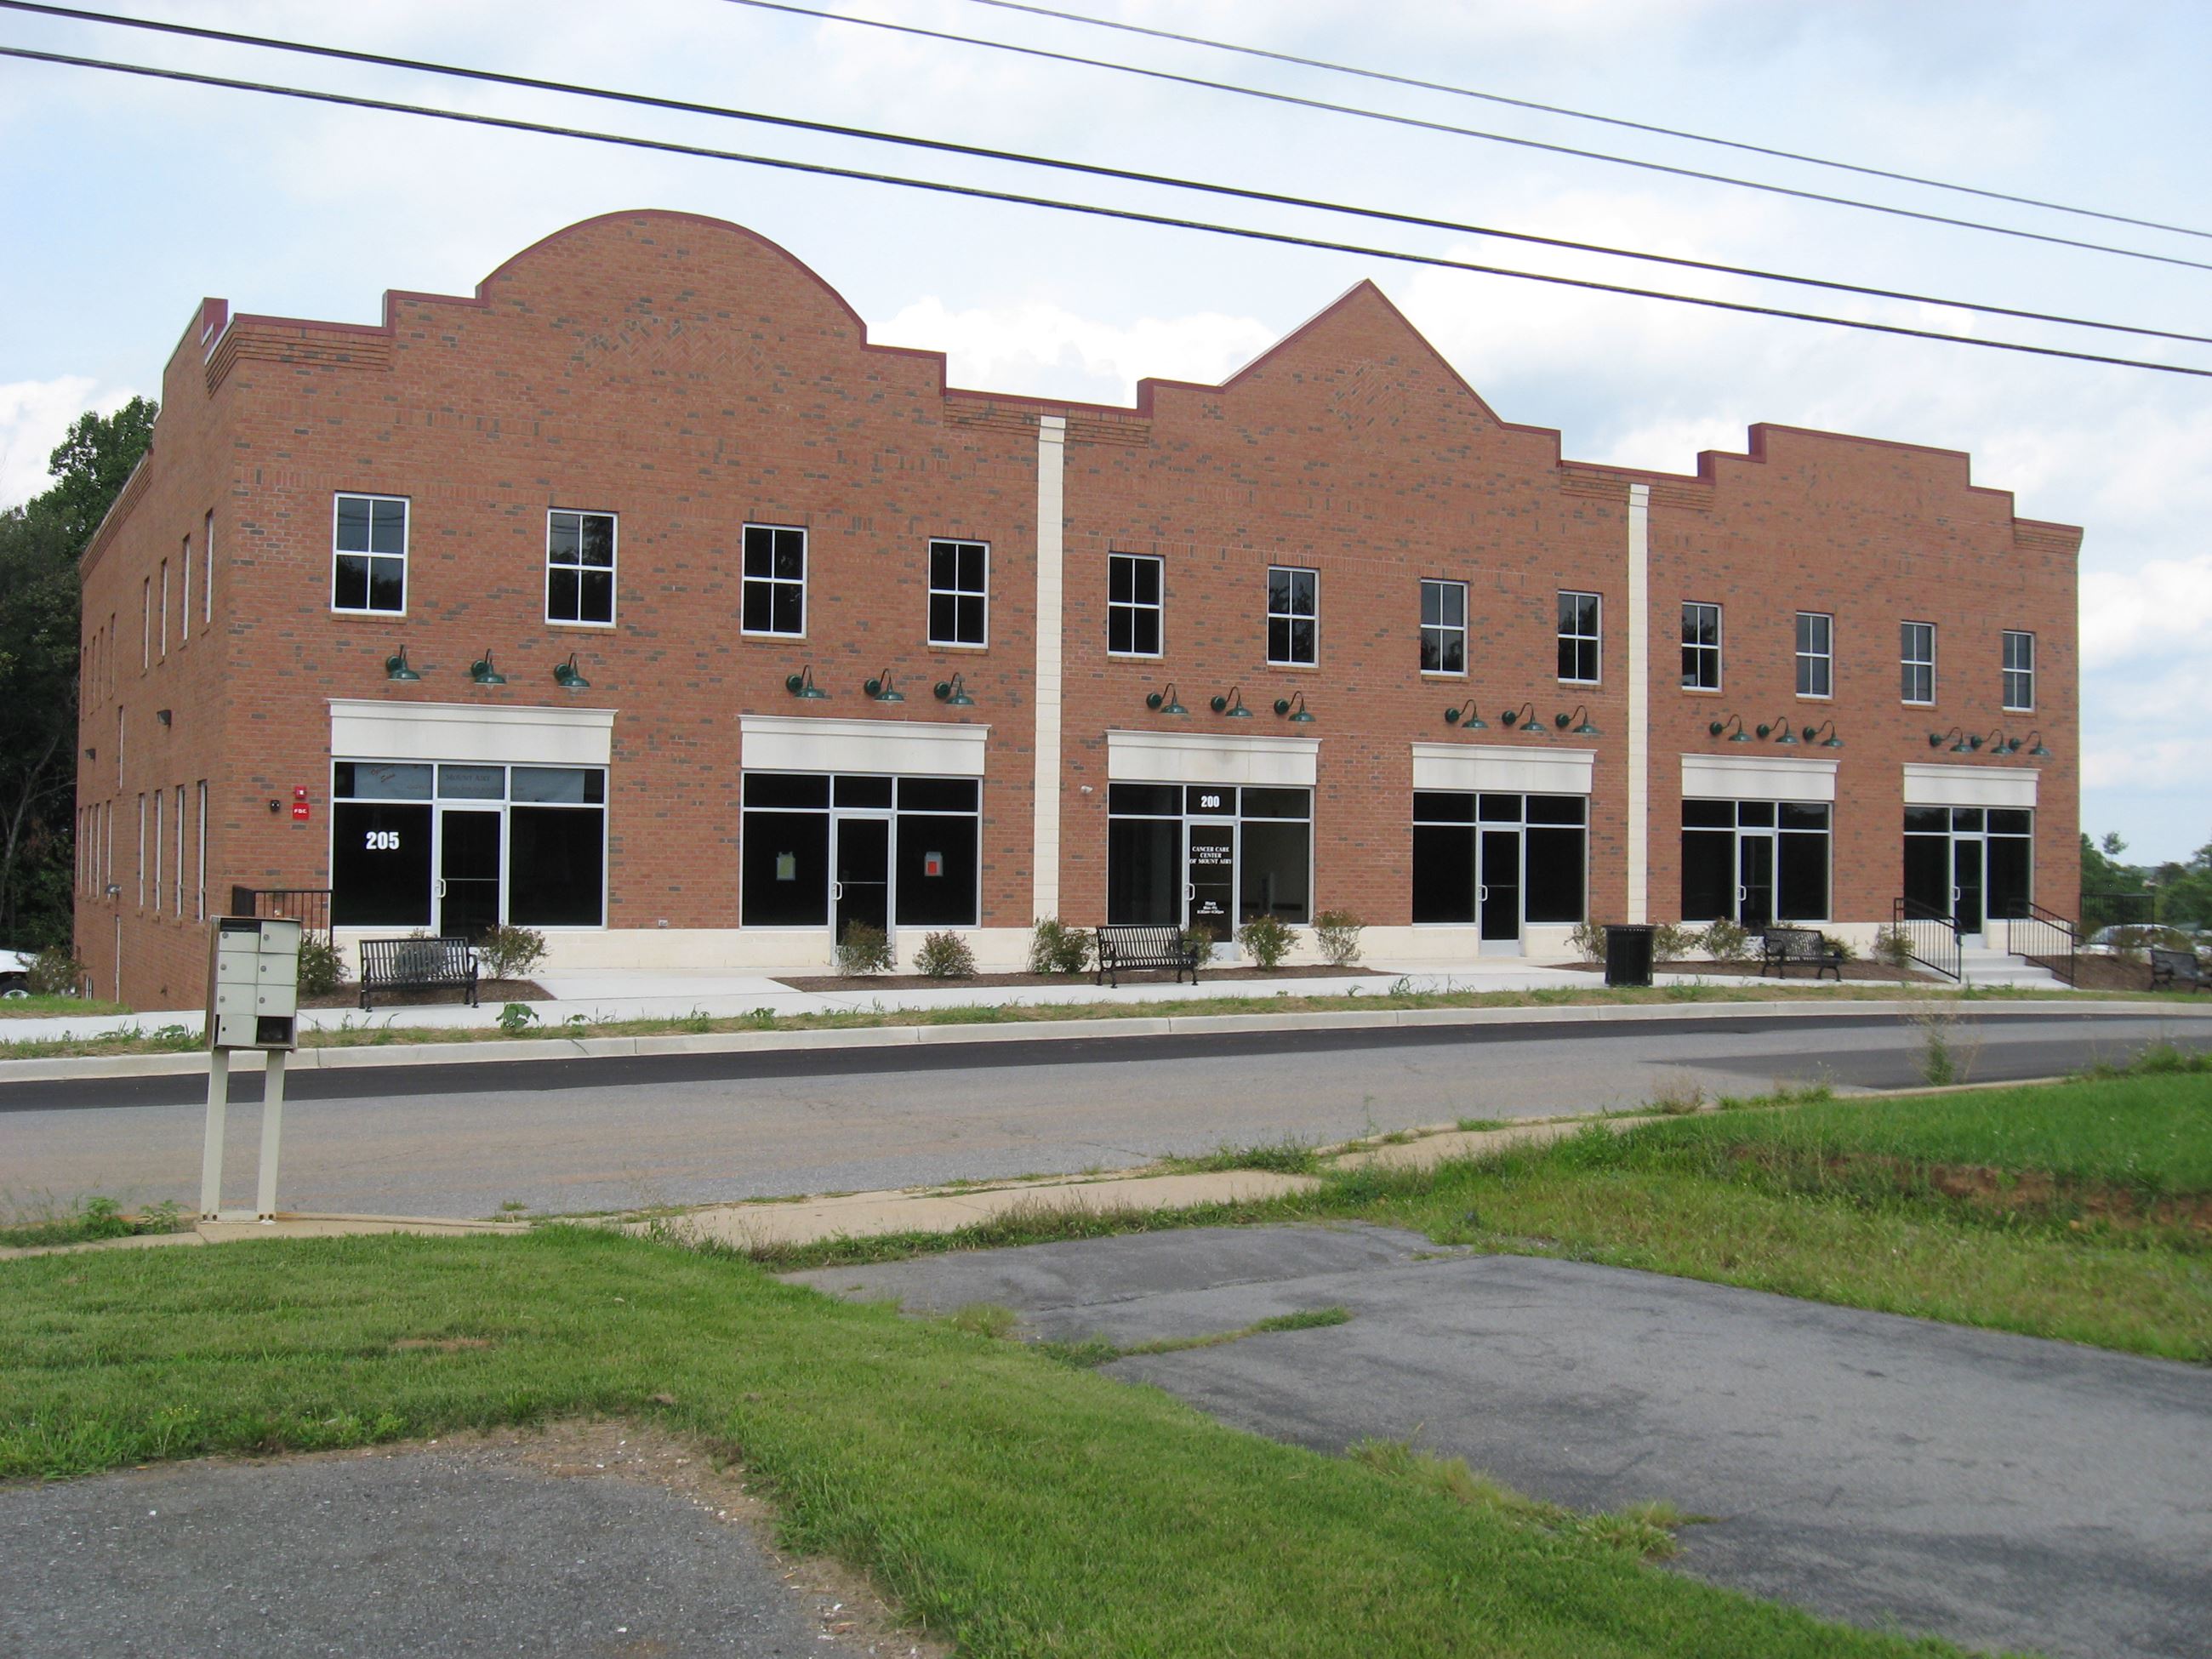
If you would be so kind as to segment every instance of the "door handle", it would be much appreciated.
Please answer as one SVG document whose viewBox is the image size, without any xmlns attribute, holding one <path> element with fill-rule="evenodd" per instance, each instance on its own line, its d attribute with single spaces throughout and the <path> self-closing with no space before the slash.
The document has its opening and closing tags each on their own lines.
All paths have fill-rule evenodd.
<svg viewBox="0 0 2212 1659">
<path fill-rule="evenodd" d="M 1486 884 L 1479 884 L 1478 890 L 1478 897 L 1479 902 L 1486 902 L 1489 898 L 1489 890 Z"/>
<path fill-rule="evenodd" d="M 1186 901 L 1192 901 L 1195 899 L 1195 883 L 1186 883 Z"/>
<path fill-rule="evenodd" d="M 844 884 L 841 881 L 832 880 L 832 896 L 833 901 L 841 901 L 844 896 Z"/>
<path fill-rule="evenodd" d="M 1953 889 L 1953 898 L 1954 904 L 1958 903 L 1962 896 L 1962 890 L 1960 887 L 1955 885 Z"/>
<path fill-rule="evenodd" d="M 447 881 L 442 878 L 439 878 L 435 884 L 435 896 L 441 900 L 447 896 Z"/>
<path fill-rule="evenodd" d="M 1740 903 L 1748 899 L 1748 890 L 1747 885 L 1740 884 L 1737 889 L 1737 895 Z"/>
</svg>

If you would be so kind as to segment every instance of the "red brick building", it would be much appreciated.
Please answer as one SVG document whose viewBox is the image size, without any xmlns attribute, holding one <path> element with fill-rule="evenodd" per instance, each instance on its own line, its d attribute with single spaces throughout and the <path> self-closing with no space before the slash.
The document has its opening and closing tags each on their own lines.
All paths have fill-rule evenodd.
<svg viewBox="0 0 2212 1659">
<path fill-rule="evenodd" d="M 1265 909 L 1298 927 L 1328 908 L 1358 913 L 1371 957 L 1446 962 L 1486 951 L 1556 957 L 1580 920 L 1802 920 L 1865 938 L 1906 894 L 1957 913 L 1963 932 L 2032 904 L 2073 915 L 2078 883 L 2075 529 L 2015 519 L 2008 494 L 1972 485 L 1964 454 L 1773 427 L 1681 477 L 1563 461 L 1556 433 L 1504 423 L 1371 284 L 1363 283 L 1220 387 L 1147 380 L 1130 410 L 949 389 L 939 355 L 869 345 L 858 315 L 788 253 L 734 225 L 641 211 L 580 223 L 517 255 L 466 298 L 392 293 L 374 327 L 240 314 L 207 301 L 167 367 L 152 449 L 85 553 L 78 947 L 101 992 L 159 1006 L 199 996 L 206 921 L 240 889 L 329 890 L 339 938 L 516 922 L 545 929 L 560 965 L 791 965 L 823 961 L 842 922 L 886 925 L 904 954 L 939 927 L 970 934 L 986 963 L 1016 958 L 1035 916 L 1233 926 Z"/>
</svg>

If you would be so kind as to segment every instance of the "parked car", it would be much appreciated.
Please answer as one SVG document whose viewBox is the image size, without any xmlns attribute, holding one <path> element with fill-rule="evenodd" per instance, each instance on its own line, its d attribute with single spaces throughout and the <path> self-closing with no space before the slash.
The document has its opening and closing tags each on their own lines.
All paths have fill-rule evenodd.
<svg viewBox="0 0 2212 1659">
<path fill-rule="evenodd" d="M 27 996 L 29 971 L 33 958 L 29 954 L 13 951 L 0 950 L 0 996 L 16 998 Z"/>
</svg>

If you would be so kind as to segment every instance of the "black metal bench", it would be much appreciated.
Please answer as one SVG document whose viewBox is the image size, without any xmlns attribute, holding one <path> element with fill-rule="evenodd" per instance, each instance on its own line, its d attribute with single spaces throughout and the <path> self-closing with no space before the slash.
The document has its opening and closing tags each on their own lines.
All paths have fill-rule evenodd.
<svg viewBox="0 0 2212 1659">
<path fill-rule="evenodd" d="M 2187 950 L 2153 947 L 2148 950 L 2151 988 L 2185 988 L 2200 991 L 2212 986 L 2212 978 L 2193 952 Z"/>
<path fill-rule="evenodd" d="M 1791 963 L 1814 964 L 1816 980 L 1824 974 L 1832 974 L 1840 982 L 1840 968 L 1844 959 L 1843 951 L 1815 928 L 1768 927 L 1761 935 L 1762 973 L 1771 970 L 1784 978 Z"/>
<path fill-rule="evenodd" d="M 360 1006 L 363 1011 L 372 1010 L 374 994 L 405 990 L 465 989 L 468 1006 L 477 1006 L 477 964 L 468 939 L 456 936 L 366 939 L 360 942 Z"/>
<path fill-rule="evenodd" d="M 1107 925 L 1097 928 L 1095 984 L 1103 981 L 1118 987 L 1118 971 L 1174 969 L 1178 984 L 1184 971 L 1189 972 L 1194 986 L 1197 981 L 1199 956 L 1196 945 L 1186 940 L 1179 928 L 1164 926 Z"/>
</svg>

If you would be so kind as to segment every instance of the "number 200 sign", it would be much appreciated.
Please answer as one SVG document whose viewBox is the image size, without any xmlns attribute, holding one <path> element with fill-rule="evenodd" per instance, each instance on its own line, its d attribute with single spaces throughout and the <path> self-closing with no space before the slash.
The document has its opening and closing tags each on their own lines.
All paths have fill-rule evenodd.
<svg viewBox="0 0 2212 1659">
<path fill-rule="evenodd" d="M 398 851 L 400 847 L 400 832 L 395 830 L 372 830 L 365 832 L 365 851 Z"/>
</svg>

